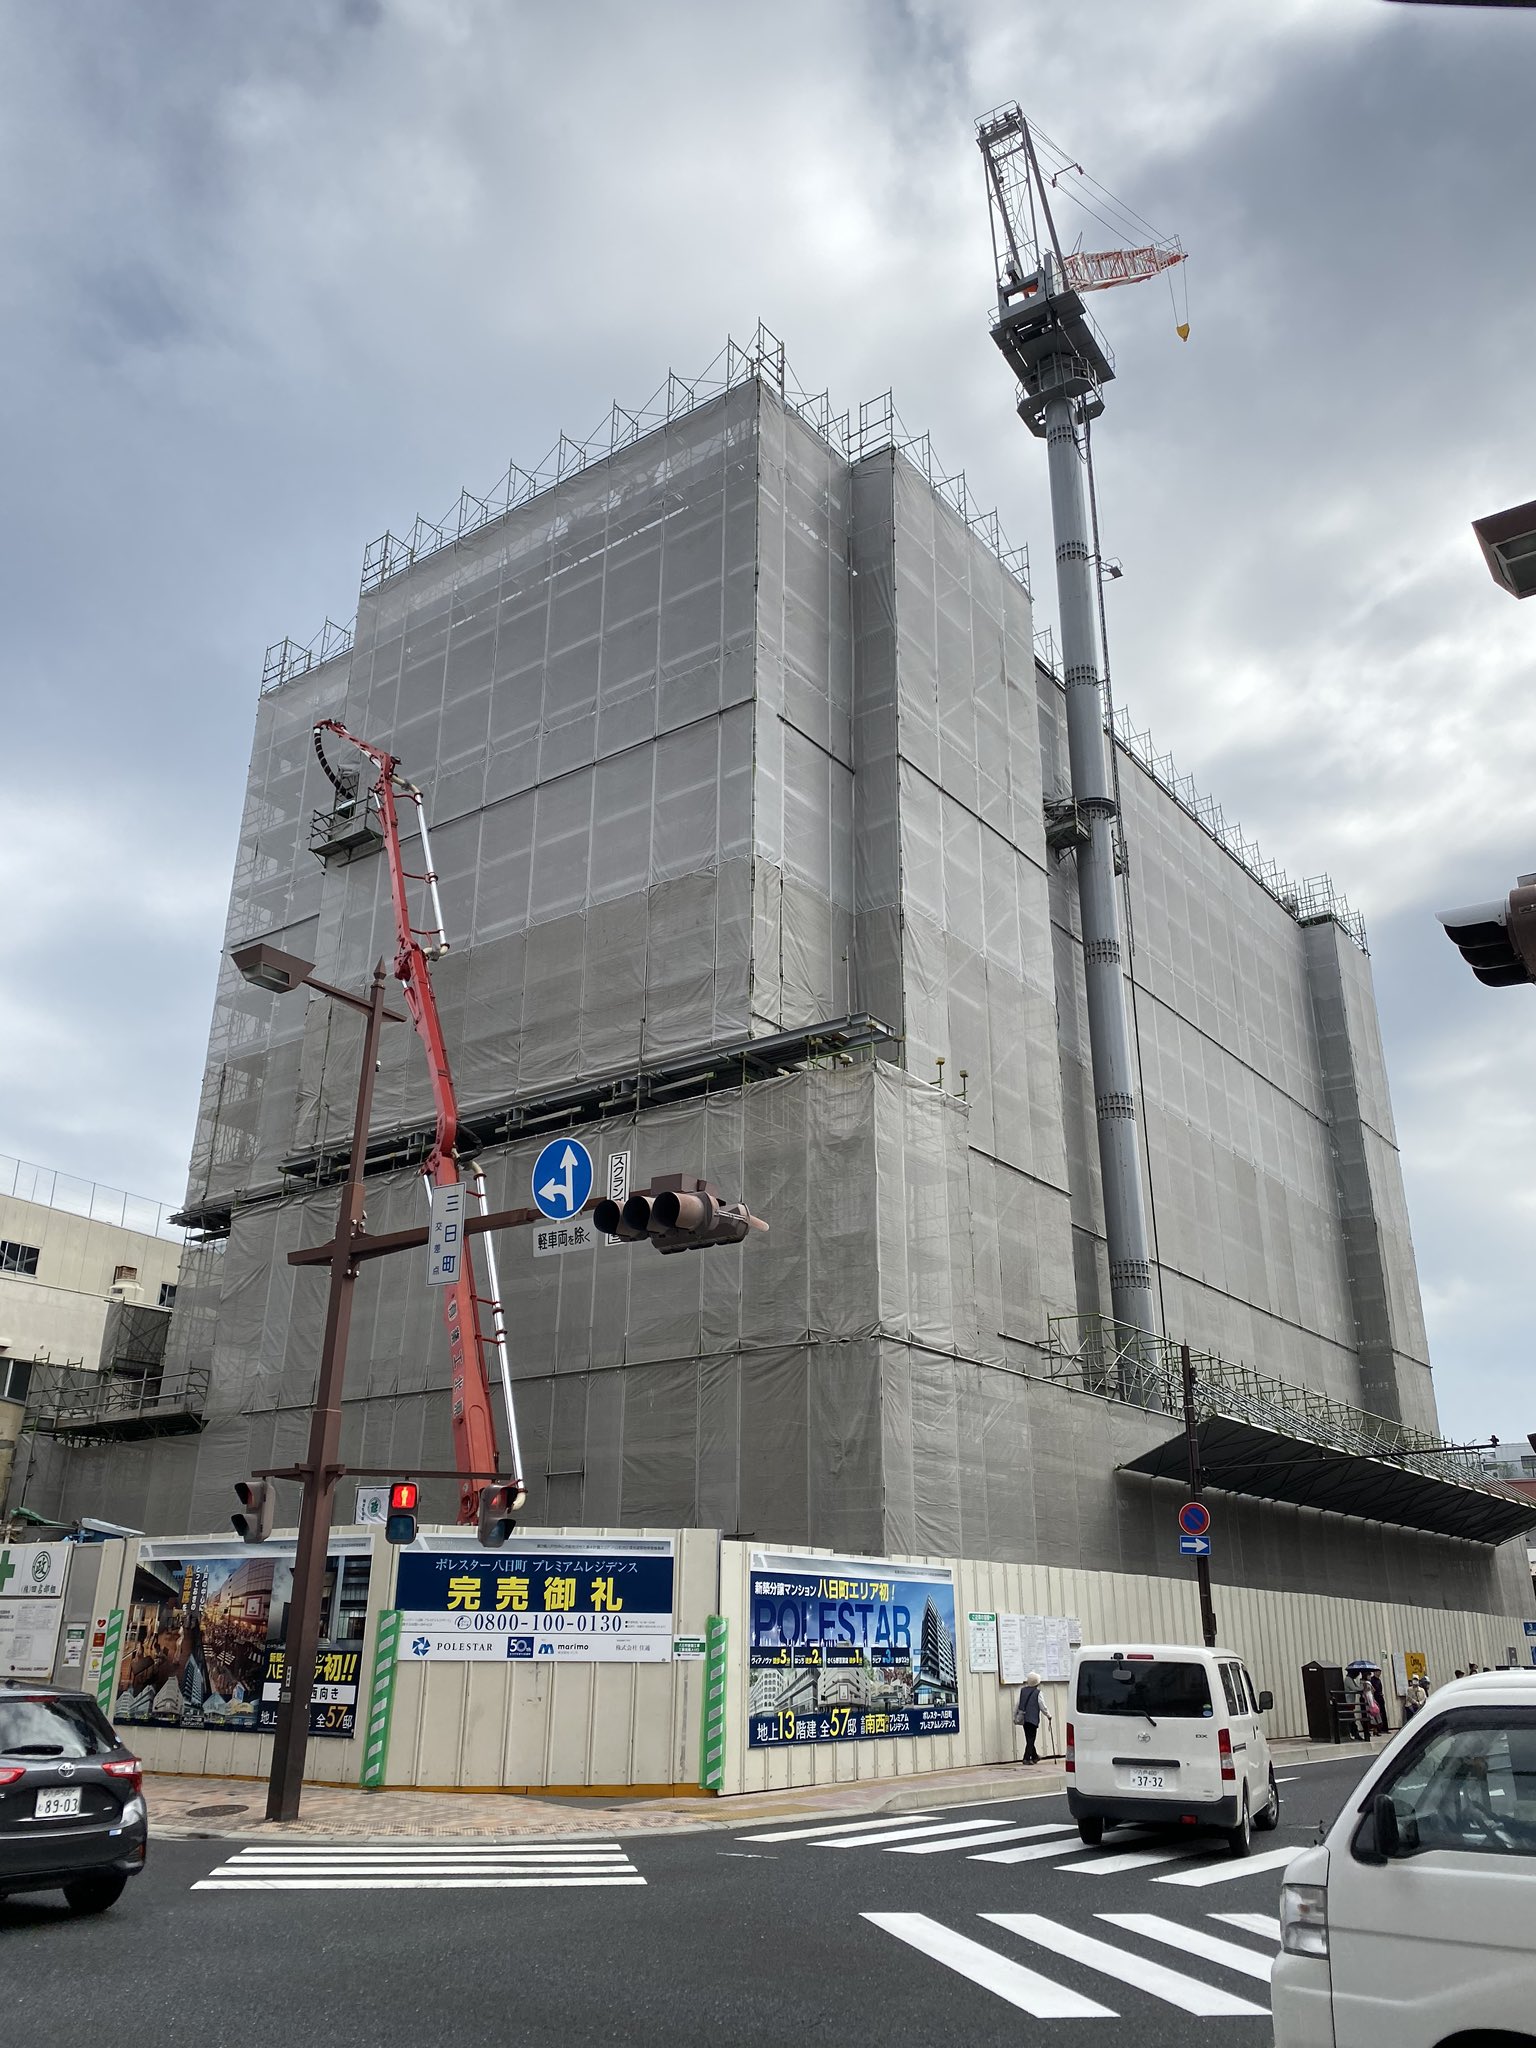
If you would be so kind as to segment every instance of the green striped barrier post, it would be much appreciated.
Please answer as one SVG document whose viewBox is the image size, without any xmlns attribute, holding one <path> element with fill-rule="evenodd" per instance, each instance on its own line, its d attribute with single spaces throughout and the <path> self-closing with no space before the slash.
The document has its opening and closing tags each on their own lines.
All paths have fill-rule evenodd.
<svg viewBox="0 0 1536 2048">
<path fill-rule="evenodd" d="M 727 1726 L 726 1717 L 728 1687 L 727 1657 L 728 1623 L 725 1617 L 710 1616 L 706 1625 L 705 1681 L 702 1714 L 701 1741 L 701 1790 L 720 1793 L 724 1782 Z"/>
<path fill-rule="evenodd" d="M 114 1609 L 109 1612 L 96 1687 L 98 1703 L 103 1713 L 110 1718 L 114 1699 L 124 1620 L 124 1609 Z"/>
<path fill-rule="evenodd" d="M 364 1789 L 379 1789 L 384 1781 L 397 1661 L 397 1650 L 402 1618 L 399 1610 L 386 1610 L 380 1614 L 367 1717 L 365 1750 L 360 1780 Z"/>
</svg>

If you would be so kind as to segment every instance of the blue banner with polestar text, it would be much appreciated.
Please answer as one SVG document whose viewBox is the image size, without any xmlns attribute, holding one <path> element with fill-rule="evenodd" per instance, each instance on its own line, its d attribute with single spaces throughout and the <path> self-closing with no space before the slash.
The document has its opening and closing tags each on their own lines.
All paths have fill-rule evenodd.
<svg viewBox="0 0 1536 2048">
<path fill-rule="evenodd" d="M 754 1552 L 751 1561 L 749 1602 L 750 1748 L 957 1734 L 960 1726 L 956 1656 L 956 1616 L 952 1571 L 858 1559 L 831 1559 Z"/>
</svg>

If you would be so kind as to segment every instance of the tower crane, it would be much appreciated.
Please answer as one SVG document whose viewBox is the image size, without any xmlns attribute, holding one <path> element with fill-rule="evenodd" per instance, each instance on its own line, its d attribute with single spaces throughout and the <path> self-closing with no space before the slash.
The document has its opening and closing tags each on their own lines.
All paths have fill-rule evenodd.
<svg viewBox="0 0 1536 2048">
<path fill-rule="evenodd" d="M 1116 876 L 1119 805 L 1112 753 L 1106 748 L 1100 564 L 1092 504 L 1089 423 L 1103 411 L 1103 388 L 1114 376 L 1113 358 L 1083 304 L 1084 293 L 1171 272 L 1186 259 L 1179 243 L 1157 236 L 1029 124 L 1016 103 L 980 119 L 976 133 L 987 179 L 997 291 L 992 338 L 1018 379 L 1017 410 L 1030 431 L 1047 443 L 1071 786 L 1080 827 L 1075 852 L 1110 1291 L 1114 1320 L 1130 1333 L 1156 1334 L 1148 1224 Z M 1087 254 L 1063 249 L 1051 198 L 1069 177 L 1071 196 L 1095 219 L 1114 228 L 1131 221 L 1145 232 L 1137 245 Z M 1055 168 L 1042 169 L 1041 150 Z"/>
<path fill-rule="evenodd" d="M 360 776 L 335 768 L 325 753 L 324 735 L 329 734 L 359 751 L 376 771 L 365 800 L 379 818 L 397 936 L 394 970 L 416 1031 L 426 1051 L 435 1115 L 434 1137 L 421 1173 L 428 1190 L 461 1185 L 457 1103 L 448 1054 L 431 980 L 430 963 L 449 950 L 421 790 L 402 775 L 398 758 L 328 718 L 315 724 L 312 737 L 320 765 L 345 802 L 357 801 Z M 467 1476 L 500 1470 L 487 1363 L 491 1350 L 497 1354 L 506 1409 L 513 1513 L 525 1505 L 526 1491 L 515 1412 L 506 1327 L 490 1233 L 482 1235 L 490 1291 L 478 1294 L 472 1237 L 464 1232 L 457 1278 L 440 1288 L 451 1369 L 453 1443 L 457 1470 Z M 398 802 L 414 806 L 424 872 L 408 874 L 401 853 Z M 480 1485 L 469 1476 L 460 1479 L 460 1522 L 473 1525 L 478 1519 Z M 426 884 L 432 922 L 415 926 L 407 883 Z M 483 1170 L 470 1160 L 469 1183 L 482 1216 L 489 1211 Z"/>
</svg>

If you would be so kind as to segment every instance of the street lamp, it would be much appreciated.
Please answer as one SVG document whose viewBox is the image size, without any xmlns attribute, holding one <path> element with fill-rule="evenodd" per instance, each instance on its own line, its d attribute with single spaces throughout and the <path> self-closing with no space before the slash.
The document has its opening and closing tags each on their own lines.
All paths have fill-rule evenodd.
<svg viewBox="0 0 1536 2048">
<path fill-rule="evenodd" d="M 366 1015 L 350 1160 L 330 1260 L 330 1285 L 307 1457 L 299 1472 L 302 1490 L 289 1617 L 266 1810 L 267 1820 L 291 1821 L 299 1816 L 334 1488 L 338 1474 L 342 1390 L 357 1264 L 354 1241 L 363 1233 L 363 1174 L 382 1024 L 407 1020 L 384 1004 L 385 966 L 377 962 L 366 999 L 316 979 L 312 964 L 262 941 L 232 950 L 232 963 L 251 985 L 279 995 L 304 984 Z"/>
</svg>

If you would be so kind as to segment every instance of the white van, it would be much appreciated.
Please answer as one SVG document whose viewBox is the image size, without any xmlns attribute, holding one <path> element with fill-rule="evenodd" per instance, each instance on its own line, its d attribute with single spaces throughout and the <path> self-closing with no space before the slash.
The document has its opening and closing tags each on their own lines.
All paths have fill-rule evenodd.
<svg viewBox="0 0 1536 2048">
<path fill-rule="evenodd" d="M 1106 1823 L 1135 1822 L 1220 1829 L 1234 1855 L 1248 1854 L 1252 1828 L 1273 1829 L 1279 1820 L 1279 1799 L 1261 1715 L 1273 1705 L 1270 1692 L 1257 1692 L 1239 1657 L 1234 1652 L 1180 1644 L 1083 1645 L 1074 1655 L 1066 1736 L 1067 1800 L 1084 1844 L 1098 1845 Z"/>
<path fill-rule="evenodd" d="M 1301 1850 L 1287 1867 L 1281 1898 L 1282 1949 L 1273 1971 L 1272 2000 L 1276 2048 L 1444 2048 L 1444 2044 L 1536 2042 L 1536 1671 L 1483 1673 L 1442 1687 L 1369 1766 L 1320 1846 Z"/>
</svg>

